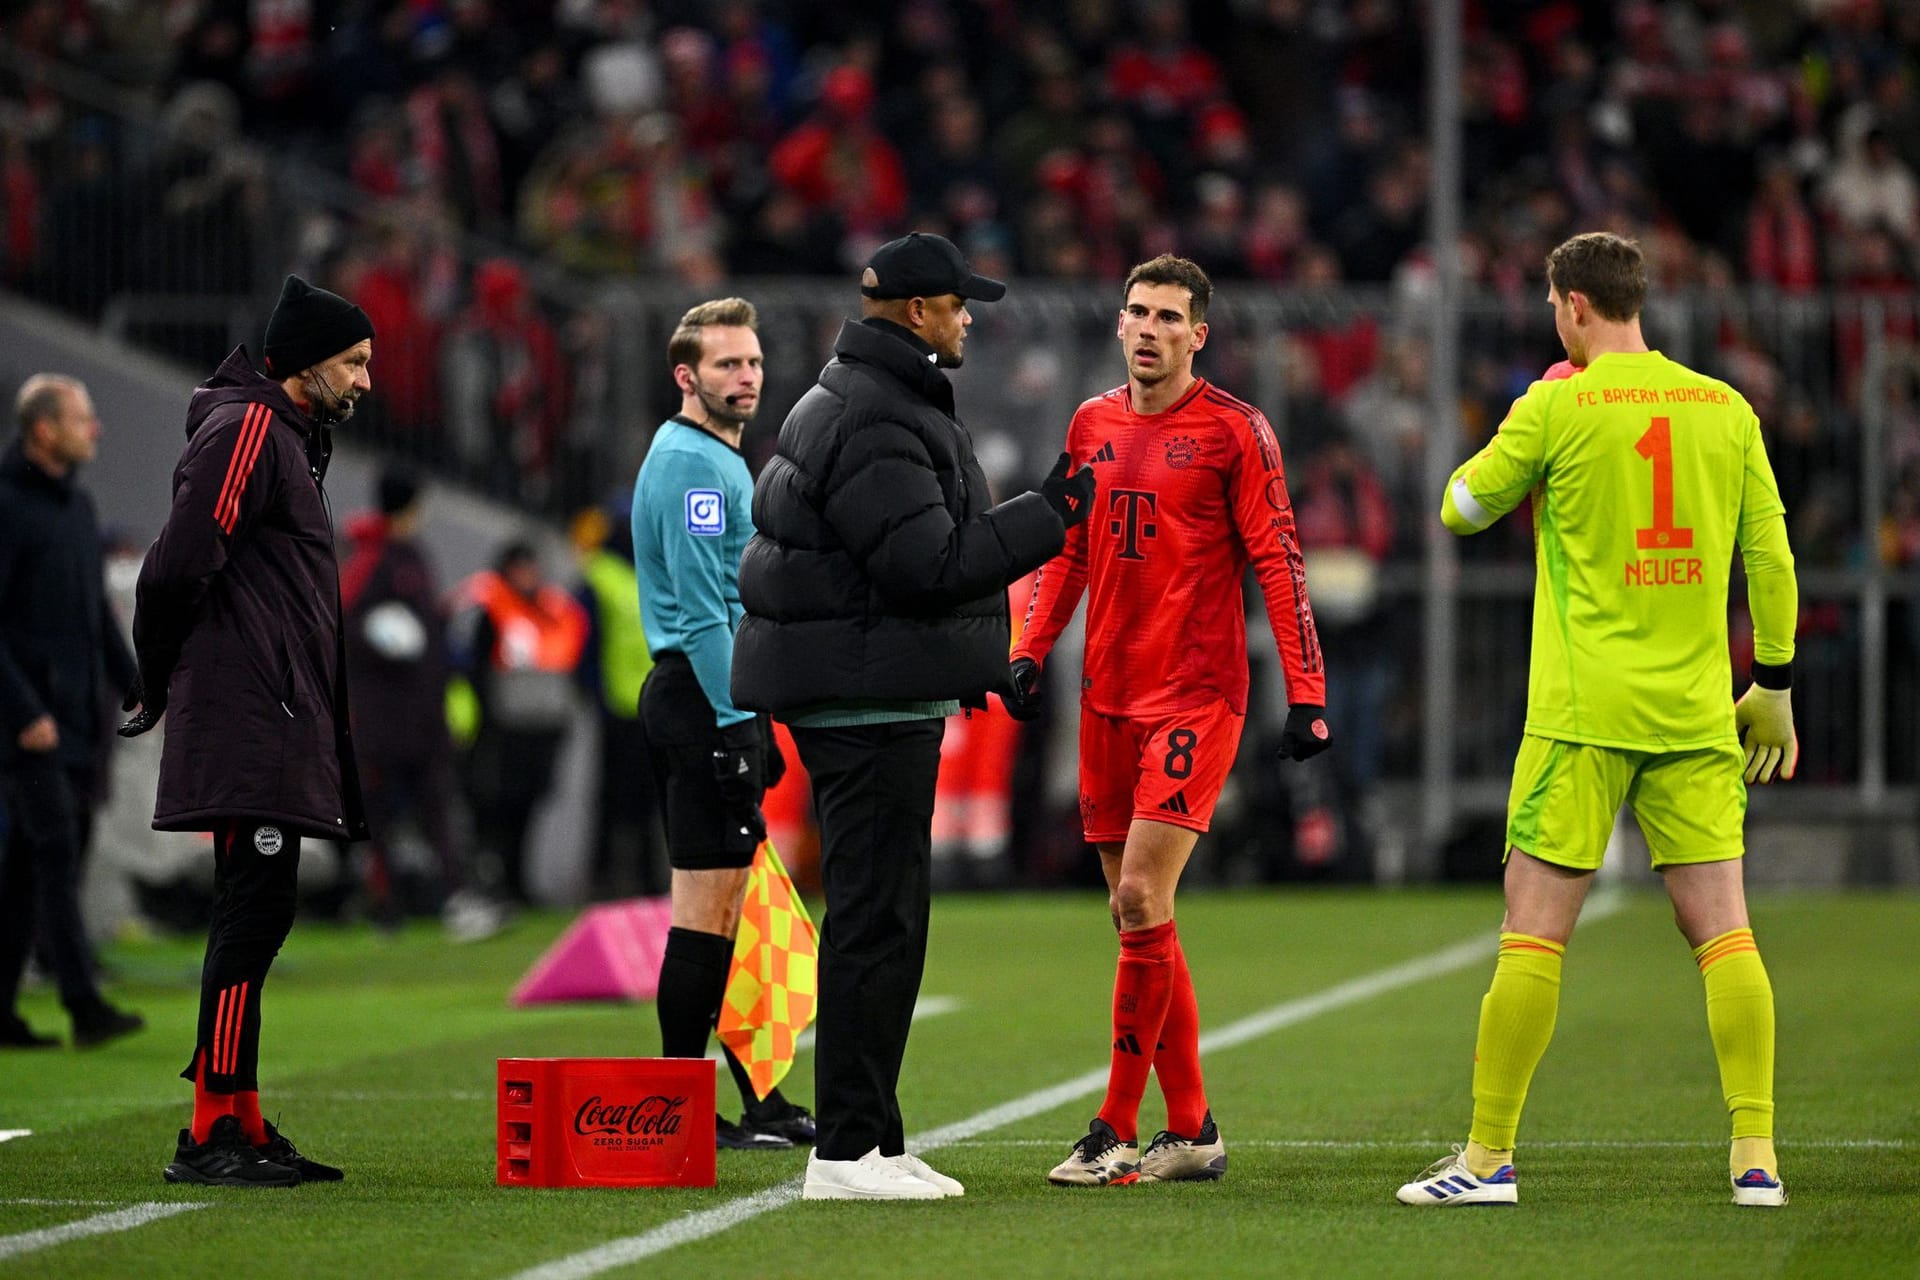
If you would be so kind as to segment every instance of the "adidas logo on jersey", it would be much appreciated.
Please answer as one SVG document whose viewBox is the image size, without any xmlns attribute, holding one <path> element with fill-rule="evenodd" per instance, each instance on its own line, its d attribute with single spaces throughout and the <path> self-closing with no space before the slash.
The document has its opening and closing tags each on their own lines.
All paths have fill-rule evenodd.
<svg viewBox="0 0 1920 1280">
<path fill-rule="evenodd" d="M 1177 792 L 1157 806 L 1160 810 L 1181 815 L 1189 815 L 1189 809 L 1182 790 Z"/>
<path fill-rule="evenodd" d="M 1101 448 L 1089 459 L 1089 464 L 1114 461 L 1116 455 L 1112 444 L 1110 441 L 1103 444 Z"/>
</svg>

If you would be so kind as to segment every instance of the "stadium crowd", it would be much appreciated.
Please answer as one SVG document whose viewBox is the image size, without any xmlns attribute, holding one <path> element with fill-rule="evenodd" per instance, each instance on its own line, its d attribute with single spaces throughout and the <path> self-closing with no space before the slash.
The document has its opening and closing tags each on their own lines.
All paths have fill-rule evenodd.
<svg viewBox="0 0 1920 1280">
<path fill-rule="evenodd" d="M 213 0 L 156 6 L 38 0 L 11 6 L 6 35 L 19 48 L 94 69 L 165 102 L 165 145 L 139 147 L 106 117 L 74 108 L 18 67 L 7 75 L 0 273 L 90 315 L 115 292 L 243 294 L 256 287 L 257 215 L 274 181 L 266 156 L 306 158 L 352 182 L 357 223 L 295 248 L 369 305 L 384 337 L 382 401 L 394 424 L 437 434 L 440 454 L 505 491 L 554 465 L 583 384 L 605 379 L 604 326 L 540 303 L 521 262 L 557 264 L 579 278 L 647 276 L 699 288 L 736 276 L 841 274 L 906 226 L 945 232 L 988 271 L 1021 278 L 1110 281 L 1134 261 L 1178 247 L 1219 278 L 1306 292 L 1353 284 L 1419 292 L 1427 272 L 1426 64 L 1419 7 L 1383 0 L 1341 5 L 1300 0 L 780 3 L 769 0 L 313 0 L 268 6 Z M 1911 341 L 1920 213 L 1919 8 L 1873 0 L 1787 5 L 1696 0 L 1600 7 L 1558 3 L 1469 5 L 1462 96 L 1468 213 L 1463 241 L 1468 282 L 1513 309 L 1537 308 L 1544 250 L 1575 229 L 1604 226 L 1642 239 L 1661 291 L 1762 286 L 1777 303 L 1829 289 L 1883 299 L 1893 336 Z M 1785 319 L 1761 336 L 1731 313 L 1717 327 L 1714 365 L 1760 400 L 1763 415 L 1812 458 L 1796 536 L 1816 559 L 1835 563 L 1860 549 L 1847 495 L 1859 461 L 1846 455 L 1862 345 L 1858 319 L 1838 319 L 1828 337 L 1842 395 L 1807 409 L 1813 370 L 1783 367 L 1784 342 L 1818 321 Z M 1322 391 L 1354 426 L 1390 490 L 1420 432 L 1424 340 L 1367 323 L 1309 342 Z M 1915 504 L 1920 435 L 1903 417 L 1893 464 L 1903 510 Z M 1496 422 L 1518 375 L 1502 365 L 1468 416 L 1475 432 Z M 481 257 L 465 234 L 508 250 Z M 1395 428 L 1402 395 L 1417 420 Z"/>
<path fill-rule="evenodd" d="M 14 0 L 0 15 L 15 52 L 80 68 L 156 105 L 147 122 L 86 106 L 16 55 L 0 64 L 0 281 L 93 319 L 121 295 L 259 298 L 291 266 L 362 302 L 381 334 L 378 389 L 356 431 L 438 471 L 552 515 L 598 502 L 631 474 L 633 423 L 612 412 L 610 387 L 655 355 L 621 346 L 600 291 L 634 280 L 674 298 L 766 277 L 847 279 L 881 242 L 911 227 L 943 232 L 987 275 L 1112 288 L 1130 264 L 1170 249 L 1195 257 L 1220 283 L 1223 322 L 1237 293 L 1303 304 L 1270 346 L 1237 341 L 1222 322 L 1206 371 L 1251 393 L 1282 434 L 1305 544 L 1377 571 L 1417 558 L 1434 502 L 1421 477 L 1429 423 L 1428 75 L 1423 6 L 1406 0 L 859 0 L 829 5 L 773 0 L 193 0 L 151 6 L 95 0 Z M 1512 399 L 1557 353 L 1545 310 L 1544 253 L 1573 231 L 1603 227 L 1639 238 L 1655 278 L 1649 332 L 1677 355 L 1741 388 L 1765 422 L 1802 565 L 1920 564 L 1920 6 L 1888 0 L 1643 0 L 1614 6 L 1489 0 L 1467 6 L 1462 98 L 1466 216 L 1460 247 L 1476 308 L 1463 333 L 1463 449 L 1492 432 Z M 989 328 L 965 390 L 1011 412 L 1012 476 L 1055 450 L 1065 419 L 1034 407 L 1113 384 L 1108 320 L 1089 314 L 1071 350 L 1020 350 Z M 1387 688 L 1414 658 L 1366 592 L 1328 616 L 1379 742 L 1350 743 L 1368 778 L 1411 762 L 1410 693 Z M 817 369 L 821 316 L 801 309 L 769 340 L 768 420 Z M 1862 415 L 1884 409 L 1888 517 L 1867 529 L 1860 508 Z M 1810 597 L 1803 629 L 1810 654 L 1843 671 L 1855 621 L 1844 602 Z M 1467 558 L 1522 563 L 1532 555 L 1524 521 L 1465 546 Z M 290 163 L 334 178 L 326 201 L 288 201 Z M 1868 386 L 1869 323 L 1894 358 Z M 646 425 L 671 412 L 671 386 L 653 379 Z M 1264 363 L 1284 371 L 1267 397 L 1247 372 Z M 1897 646 L 1920 646 L 1900 607 Z M 1845 702 L 1827 710 L 1844 741 Z"/>
</svg>

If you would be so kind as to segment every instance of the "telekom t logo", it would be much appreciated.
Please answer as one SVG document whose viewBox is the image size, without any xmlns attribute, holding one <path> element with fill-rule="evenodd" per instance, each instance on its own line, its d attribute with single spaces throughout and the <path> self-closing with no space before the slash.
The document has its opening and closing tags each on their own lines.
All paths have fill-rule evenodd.
<svg viewBox="0 0 1920 1280">
<path fill-rule="evenodd" d="M 1157 494 L 1151 491 L 1124 489 L 1108 490 L 1110 511 L 1114 512 L 1109 524 L 1109 532 L 1124 539 L 1117 558 L 1131 560 L 1145 560 L 1139 545 L 1141 540 L 1154 538 L 1157 534 L 1157 526 L 1151 518 L 1156 514 Z"/>
</svg>

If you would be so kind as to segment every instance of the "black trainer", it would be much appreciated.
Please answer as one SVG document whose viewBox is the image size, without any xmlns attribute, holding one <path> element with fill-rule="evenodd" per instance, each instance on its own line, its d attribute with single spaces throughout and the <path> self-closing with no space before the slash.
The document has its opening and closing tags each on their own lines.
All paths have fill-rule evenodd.
<svg viewBox="0 0 1920 1280">
<path fill-rule="evenodd" d="M 791 1148 L 794 1144 L 792 1140 L 778 1134 L 736 1124 L 716 1115 L 716 1148 L 730 1150 L 771 1150 Z"/>
<path fill-rule="evenodd" d="M 295 1170 L 299 1174 L 301 1182 L 336 1182 L 344 1180 L 344 1172 L 339 1168 L 315 1161 L 302 1155 L 288 1139 L 269 1121 L 265 1121 L 267 1141 L 252 1149 L 269 1162 Z"/>
<path fill-rule="evenodd" d="M 73 1045 L 77 1048 L 91 1048 L 106 1044 L 110 1041 L 144 1029 L 145 1021 L 140 1015 L 122 1010 L 103 1002 L 94 1008 L 73 1017 Z"/>
<path fill-rule="evenodd" d="M 297 1185 L 302 1177 L 296 1169 L 265 1159 L 258 1150 L 248 1144 L 238 1118 L 228 1115 L 216 1120 L 205 1143 L 194 1144 L 189 1130 L 180 1130 L 174 1161 L 164 1169 L 164 1179 L 170 1183 L 250 1187 L 284 1187 Z"/>
<path fill-rule="evenodd" d="M 811 1145 L 816 1141 L 817 1127 L 815 1119 L 807 1109 L 783 1098 L 777 1098 L 748 1105 L 740 1126 L 758 1133 L 775 1135 L 794 1145 Z"/>
<path fill-rule="evenodd" d="M 0 1049 L 44 1049 L 60 1047 L 61 1043 L 57 1038 L 40 1035 L 15 1014 L 0 1020 Z"/>
</svg>

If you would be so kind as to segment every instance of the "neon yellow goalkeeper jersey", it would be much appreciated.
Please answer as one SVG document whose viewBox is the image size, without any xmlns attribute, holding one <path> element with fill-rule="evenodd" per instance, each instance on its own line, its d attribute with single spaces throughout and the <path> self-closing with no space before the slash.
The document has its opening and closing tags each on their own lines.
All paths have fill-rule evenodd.
<svg viewBox="0 0 1920 1280">
<path fill-rule="evenodd" d="M 1737 543 L 1766 541 L 1787 563 L 1788 598 L 1794 597 L 1781 502 L 1754 411 L 1740 394 L 1655 352 L 1603 354 L 1569 379 L 1536 382 L 1517 400 L 1493 440 L 1454 473 L 1442 506 L 1447 527 L 1464 534 L 1485 528 L 1535 490 L 1536 578 L 1526 732 L 1539 736 L 1625 749 L 1660 752 L 1701 748 L 1735 739 L 1727 622 L 1730 563 Z M 1792 659 L 1793 609 L 1764 608 L 1754 596 L 1758 660 L 1778 664 Z"/>
</svg>

